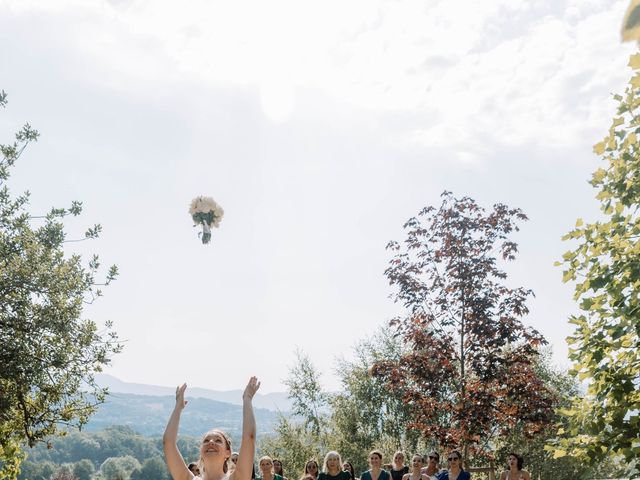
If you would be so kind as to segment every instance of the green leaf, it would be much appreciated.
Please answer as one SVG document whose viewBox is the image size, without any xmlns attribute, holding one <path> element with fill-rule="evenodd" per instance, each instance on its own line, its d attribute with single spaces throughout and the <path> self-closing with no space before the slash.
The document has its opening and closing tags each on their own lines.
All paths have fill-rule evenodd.
<svg viewBox="0 0 640 480">
<path fill-rule="evenodd" d="M 564 457 L 568 454 L 567 453 L 565 450 L 560 449 L 556 449 L 553 454 L 553 459 L 556 459 Z"/>
<path fill-rule="evenodd" d="M 635 70 L 640 69 L 640 54 L 637 53 L 630 56 L 630 60 L 629 61 L 628 66 Z"/>
<path fill-rule="evenodd" d="M 605 169 L 600 168 L 594 172 L 592 177 L 595 182 L 601 182 L 605 177 L 607 173 Z"/>
<path fill-rule="evenodd" d="M 603 140 L 603 142 L 600 142 L 594 145 L 593 150 L 595 154 L 600 155 L 604 154 L 606 148 L 606 144 Z"/>
</svg>

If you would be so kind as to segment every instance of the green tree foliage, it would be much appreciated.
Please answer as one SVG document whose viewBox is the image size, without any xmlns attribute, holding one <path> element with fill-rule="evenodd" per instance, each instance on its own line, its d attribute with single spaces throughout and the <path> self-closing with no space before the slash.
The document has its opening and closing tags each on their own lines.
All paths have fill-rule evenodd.
<svg viewBox="0 0 640 480">
<path fill-rule="evenodd" d="M 32 462 L 26 461 L 21 465 L 19 478 L 26 480 L 41 480 L 43 479 L 48 480 L 52 476 L 59 466 L 55 463 L 51 461 Z"/>
<path fill-rule="evenodd" d="M 171 477 L 167 469 L 163 457 L 157 456 L 145 460 L 140 469 L 134 470 L 131 475 L 131 480 L 171 480 Z"/>
<path fill-rule="evenodd" d="M 22 463 L 19 480 L 32 480 L 43 477 L 38 473 L 42 465 L 51 465 L 51 472 L 45 478 L 62 465 L 72 465 L 74 475 L 80 480 L 86 480 L 109 458 L 130 456 L 134 458 L 142 465 L 140 469 L 135 471 L 136 475 L 148 473 L 154 467 L 162 466 L 163 476 L 158 476 L 158 480 L 169 474 L 163 461 L 145 465 L 148 460 L 163 458 L 161 437 L 146 437 L 136 433 L 130 426 L 113 426 L 101 431 L 95 432 L 72 432 L 63 437 L 57 437 L 51 441 L 49 445 L 42 443 L 29 450 L 27 459 Z M 199 453 L 200 439 L 193 437 L 182 437 L 179 441 L 179 448 L 186 461 L 197 460 Z"/>
<path fill-rule="evenodd" d="M 49 445 L 41 444 L 30 450 L 24 464 L 45 462 L 50 461 L 57 464 L 72 463 L 87 459 L 96 467 L 102 464 L 107 458 L 130 455 L 142 462 L 149 458 L 162 455 L 161 437 L 150 438 L 137 434 L 130 426 L 113 426 L 97 432 L 70 432 L 67 436 L 54 438 Z M 180 449 L 185 458 L 193 458 L 199 451 L 199 439 L 192 437 L 182 437 L 180 441 Z"/>
<path fill-rule="evenodd" d="M 8 473 L 19 456 L 15 451 L 17 445 L 24 441 L 31 447 L 46 437 L 57 433 L 60 426 L 77 427 L 85 423 L 97 404 L 103 400 L 106 392 L 95 383 L 94 376 L 121 347 L 109 325 L 100 333 L 95 323 L 82 317 L 83 305 L 101 295 L 96 278 L 100 264 L 96 255 L 85 266 L 80 255 L 67 255 L 63 247 L 68 238 L 62 221 L 69 215 L 80 215 L 82 208 L 80 202 L 73 202 L 70 208 L 54 208 L 42 217 L 31 216 L 27 210 L 29 196 L 28 192 L 13 198 L 7 185 L 11 169 L 29 143 L 38 139 L 38 133 L 27 124 L 16 134 L 14 142 L 0 146 L 0 351 L 0 450 L 3 474 L 13 478 L 16 472 Z M 100 231 L 100 225 L 87 229 L 85 239 L 96 238 Z M 114 265 L 109 270 L 104 284 L 109 283 L 118 273 Z M 6 105 L 6 93 L 0 94 L 0 106 Z"/>
<path fill-rule="evenodd" d="M 405 427 L 412 419 L 411 407 L 403 402 L 401 389 L 391 388 L 383 381 L 370 375 L 370 370 L 376 361 L 402 358 L 402 343 L 386 329 L 381 329 L 378 333 L 357 343 L 354 348 L 354 360 L 338 360 L 336 371 L 341 380 L 342 388 L 332 396 L 323 391 L 320 382 L 320 375 L 307 357 L 298 351 L 296 362 L 285 381 L 293 404 L 293 415 L 289 417 L 282 415 L 273 435 L 265 437 L 260 444 L 260 451 L 282 460 L 288 477 L 295 478 L 300 476 L 308 459 L 315 458 L 321 463 L 324 455 L 330 450 L 338 450 L 344 459 L 352 462 L 357 470 L 366 470 L 369 450 L 380 447 L 390 455 L 398 448 L 414 451 L 425 446 L 420 442 L 419 431 L 407 432 Z"/>
<path fill-rule="evenodd" d="M 129 455 L 125 456 L 111 457 L 105 460 L 100 467 L 100 473 L 105 480 L 128 480 L 131 478 L 131 474 L 136 470 L 141 468 L 140 462 L 135 458 Z"/>
<path fill-rule="evenodd" d="M 603 157 L 604 165 L 594 173 L 590 183 L 599 191 L 596 197 L 601 203 L 602 218 L 591 223 L 578 219 L 575 228 L 563 238 L 577 242 L 577 246 L 563 255 L 564 281 L 576 281 L 574 297 L 582 312 L 569 320 L 577 327 L 569 339 L 569 355 L 573 363 L 572 372 L 588 385 L 586 395 L 578 399 L 562 413 L 570 418 L 569 424 L 559 429 L 555 450 L 555 456 L 570 455 L 592 464 L 600 462 L 610 454 L 626 458 L 628 475 L 640 475 L 640 333 L 640 144 L 638 138 L 640 131 L 640 53 L 631 57 L 630 65 L 635 73 L 623 95 L 614 95 L 619 107 L 606 137 L 594 147 L 595 153 Z"/>
<path fill-rule="evenodd" d="M 336 371 L 341 381 L 342 389 L 331 400 L 332 410 L 331 421 L 332 429 L 335 435 L 335 448 L 360 471 L 366 471 L 368 454 L 372 449 L 377 448 L 392 453 L 398 449 L 408 452 L 417 452 L 420 444 L 420 433 L 415 430 L 407 430 L 406 426 L 412 422 L 415 414 L 411 406 L 403 402 L 403 393 L 401 389 L 391 387 L 383 380 L 370 374 L 370 370 L 376 362 L 389 360 L 398 362 L 405 352 L 401 340 L 392 335 L 388 328 L 382 328 L 371 337 L 363 339 L 355 345 L 352 360 L 339 359 Z M 423 452 L 427 447 L 421 446 Z"/>
<path fill-rule="evenodd" d="M 391 322 L 409 350 L 397 361 L 381 361 L 376 364 L 373 374 L 385 379 L 390 387 L 403 391 L 405 402 L 413 407 L 416 414 L 411 427 L 418 428 L 426 438 L 436 440 L 442 448 L 458 447 L 478 453 L 490 452 L 491 440 L 518 427 L 529 437 L 538 433 L 552 420 L 553 397 L 536 374 L 533 365 L 544 339 L 538 332 L 523 325 L 520 318 L 529 313 L 525 302 L 532 292 L 523 288 L 510 288 L 505 284 L 506 274 L 500 267 L 497 256 L 503 261 L 514 260 L 518 245 L 508 237 L 526 217 L 521 211 L 498 203 L 489 213 L 469 198 L 457 199 L 445 191 L 440 208 L 427 207 L 404 225 L 408 235 L 404 243 L 390 242 L 389 249 L 395 253 L 386 272 L 389 282 L 398 288 L 395 299 L 403 304 L 407 313 Z"/>
<path fill-rule="evenodd" d="M 328 396 L 323 390 L 320 383 L 320 375 L 317 371 L 308 357 L 298 350 L 296 353 L 296 362 L 289 372 L 289 375 L 284 383 L 288 388 L 289 399 L 292 400 L 292 413 L 299 418 L 303 420 L 305 426 L 314 436 L 319 436 L 323 427 L 326 423 L 326 408 L 328 404 Z"/>
<path fill-rule="evenodd" d="M 525 469 L 531 473 L 531 478 L 552 478 L 556 480 L 571 480 L 593 474 L 593 470 L 576 459 L 570 457 L 556 458 L 545 448 L 548 441 L 555 436 L 555 424 L 550 424 L 538 435 L 534 438 L 527 438 L 520 428 L 513 429 L 506 435 L 500 438 L 496 446 L 495 453 L 499 472 L 508 468 L 506 463 L 509 453 L 514 452 L 522 454 L 525 460 Z M 564 418 L 557 413 L 557 409 L 567 407 L 575 397 L 580 395 L 579 387 L 575 379 L 565 371 L 552 365 L 551 349 L 543 349 L 534 366 L 537 375 L 541 378 L 545 385 L 553 394 L 557 400 L 555 405 L 556 409 L 554 416 L 555 421 L 560 421 Z M 612 472 L 603 472 L 603 479 Z"/>
<path fill-rule="evenodd" d="M 0 423 L 0 479 L 15 479 L 20 472 L 20 467 L 22 462 L 26 456 L 22 450 L 19 438 L 13 434 L 11 427 Z"/>
<path fill-rule="evenodd" d="M 306 461 L 312 458 L 318 459 L 321 466 L 322 455 L 327 452 L 321 447 L 319 438 L 310 435 L 309 431 L 305 429 L 304 425 L 295 419 L 289 419 L 283 415 L 280 421 L 276 426 L 273 434 L 262 438 L 259 449 L 262 454 L 269 455 L 282 461 L 286 477 L 293 480 L 299 478 L 303 472 Z"/>
<path fill-rule="evenodd" d="M 87 459 L 82 460 L 77 462 L 73 465 L 73 473 L 77 480 L 90 480 L 92 476 L 95 471 L 95 467 L 91 461 Z"/>
<path fill-rule="evenodd" d="M 77 480 L 74 474 L 73 470 L 73 466 L 67 465 L 63 465 L 57 469 L 55 473 L 50 477 L 50 480 Z"/>
<path fill-rule="evenodd" d="M 331 444 L 329 429 L 329 397 L 323 390 L 320 383 L 320 374 L 306 355 L 297 350 L 295 364 L 289 369 L 289 374 L 284 383 L 288 386 L 289 397 L 292 402 L 292 416 L 281 415 L 273 435 L 267 436 L 260 441 L 260 451 L 282 461 L 289 477 L 297 477 L 299 472 L 303 471 L 306 461 L 311 458 L 320 458 L 327 450 L 327 446 Z"/>
</svg>

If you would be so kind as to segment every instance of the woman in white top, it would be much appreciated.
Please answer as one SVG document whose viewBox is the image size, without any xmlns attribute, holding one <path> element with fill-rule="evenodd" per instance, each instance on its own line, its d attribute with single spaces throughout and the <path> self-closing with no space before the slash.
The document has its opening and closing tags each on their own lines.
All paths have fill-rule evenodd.
<svg viewBox="0 0 640 480">
<path fill-rule="evenodd" d="M 430 480 L 430 477 L 422 473 L 422 470 L 424 463 L 422 455 L 416 454 L 412 458 L 412 467 L 411 471 L 403 476 L 402 480 Z"/>
<path fill-rule="evenodd" d="M 242 438 L 235 470 L 228 474 L 228 462 L 232 454 L 231 441 L 228 435 L 223 431 L 216 429 L 211 430 L 204 435 L 200 449 L 200 459 L 198 463 L 200 476 L 196 477 L 188 468 L 177 446 L 177 436 L 181 414 L 188 402 L 184 400 L 186 383 L 176 389 L 176 404 L 167 424 L 163 438 L 163 446 L 166 463 L 173 480 L 191 480 L 195 478 L 203 480 L 251 480 L 255 450 L 256 424 L 252 404 L 252 400 L 260 385 L 256 377 L 251 377 L 243 393 L 243 415 Z"/>
<path fill-rule="evenodd" d="M 514 453 L 510 453 L 508 457 L 507 462 L 508 470 L 503 472 L 501 475 L 501 480 L 530 480 L 530 474 L 525 470 L 523 470 L 524 460 L 522 456 L 518 454 Z"/>
</svg>

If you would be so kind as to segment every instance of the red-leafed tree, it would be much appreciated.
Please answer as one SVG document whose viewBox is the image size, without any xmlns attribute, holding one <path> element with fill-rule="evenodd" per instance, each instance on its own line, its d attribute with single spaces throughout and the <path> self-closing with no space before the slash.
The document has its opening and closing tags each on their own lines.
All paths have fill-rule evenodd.
<svg viewBox="0 0 640 480">
<path fill-rule="evenodd" d="M 404 305 L 407 312 L 390 323 L 410 349 L 401 359 L 377 362 L 371 373 L 388 381 L 390 387 L 404 390 L 404 401 L 415 406 L 415 420 L 409 427 L 419 429 L 426 438 L 437 441 L 442 448 L 463 448 L 467 454 L 490 454 L 492 439 L 516 428 L 531 437 L 552 421 L 554 397 L 533 370 L 538 347 L 547 342 L 539 332 L 523 325 L 520 319 L 528 313 L 526 302 L 533 292 L 523 288 L 512 288 L 506 285 L 506 275 L 499 262 L 514 260 L 518 247 L 508 236 L 519 229 L 516 224 L 527 219 L 521 210 L 497 204 L 489 213 L 470 198 L 455 199 L 450 192 L 444 192 L 440 208 L 427 207 L 404 225 L 408 237 L 403 243 L 391 242 L 387 248 L 395 253 L 385 273 L 391 284 L 398 288 L 393 298 Z"/>
</svg>

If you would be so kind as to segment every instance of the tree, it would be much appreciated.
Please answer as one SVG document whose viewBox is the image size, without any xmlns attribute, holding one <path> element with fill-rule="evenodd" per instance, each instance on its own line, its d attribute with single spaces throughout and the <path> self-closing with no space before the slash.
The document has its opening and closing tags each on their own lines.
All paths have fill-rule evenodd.
<svg viewBox="0 0 640 480">
<path fill-rule="evenodd" d="M 550 424 L 538 435 L 533 439 L 527 438 L 519 428 L 513 429 L 496 444 L 495 454 L 499 470 L 506 467 L 505 463 L 510 453 L 514 451 L 523 455 L 525 462 L 525 467 L 530 473 L 532 478 L 552 478 L 556 480 L 570 480 L 578 478 L 605 478 L 614 471 L 601 468 L 602 476 L 594 476 L 594 470 L 572 457 L 556 458 L 545 448 L 549 439 L 554 438 L 556 430 L 554 424 Z M 553 365 L 551 348 L 544 348 L 536 361 L 534 367 L 537 374 L 556 398 L 554 406 L 554 421 L 565 421 L 557 410 L 567 407 L 573 399 L 581 394 L 579 385 L 576 381 L 568 372 Z"/>
<path fill-rule="evenodd" d="M 303 472 L 305 464 L 311 458 L 321 459 L 325 450 L 320 444 L 320 440 L 310 435 L 308 430 L 305 429 L 304 425 L 283 415 L 274 430 L 274 434 L 263 437 L 260 441 L 260 446 L 259 451 L 274 458 L 281 460 L 285 469 L 287 478 L 296 478 Z"/>
<path fill-rule="evenodd" d="M 100 472 L 105 479 L 106 480 L 128 480 L 131 478 L 131 474 L 136 470 L 141 468 L 140 462 L 135 458 L 129 455 L 116 457 L 111 457 L 105 460 L 100 467 Z"/>
<path fill-rule="evenodd" d="M 73 473 L 75 477 L 79 480 L 90 480 L 92 476 L 95 471 L 95 467 L 91 461 L 87 459 L 82 460 L 77 462 L 73 465 Z"/>
<path fill-rule="evenodd" d="M 440 208 L 428 207 L 406 223 L 407 237 L 403 245 L 392 241 L 388 247 L 394 254 L 386 273 L 391 285 L 398 286 L 394 301 L 403 303 L 407 314 L 390 321 L 396 332 L 403 340 L 408 350 L 400 359 L 377 362 L 371 373 L 384 379 L 390 387 L 404 392 L 404 401 L 412 406 L 415 414 L 411 427 L 419 429 L 426 439 L 435 440 L 443 448 L 462 448 L 473 453 L 490 452 L 492 439 L 520 427 L 526 436 L 536 435 L 551 421 L 553 397 L 536 374 L 532 365 L 544 340 L 538 332 L 523 325 L 519 319 L 528 313 L 526 301 L 532 292 L 523 288 L 510 288 L 505 284 L 506 274 L 499 266 L 496 254 L 504 261 L 514 260 L 518 247 L 508 236 L 518 229 L 517 223 L 527 219 L 522 211 L 498 204 L 488 213 L 468 197 L 457 199 L 445 191 Z"/>
<path fill-rule="evenodd" d="M 101 263 L 96 255 L 84 266 L 81 256 L 65 253 L 65 244 L 68 240 L 63 221 L 67 215 L 80 215 L 83 206 L 73 201 L 70 208 L 54 208 L 42 217 L 30 215 L 27 211 L 29 192 L 12 199 L 7 183 L 11 169 L 29 143 L 37 140 L 39 133 L 26 124 L 11 144 L 0 145 L 0 287 L 0 426 L 1 475 L 16 477 L 15 460 L 20 458 L 16 450 L 23 441 L 31 446 L 58 432 L 59 426 L 76 427 L 85 423 L 97 404 L 103 401 L 106 392 L 95 383 L 94 376 L 121 347 L 109 324 L 104 331 L 99 331 L 95 323 L 82 317 L 83 305 L 101 295 L 96 278 Z M 96 224 L 85 232 L 85 239 L 96 238 L 101 230 Z M 103 284 L 108 284 L 118 273 L 114 265 L 109 271 Z M 6 93 L 0 92 L 0 106 L 6 106 Z"/>
<path fill-rule="evenodd" d="M 371 337 L 363 339 L 356 344 L 353 350 L 354 360 L 338 359 L 336 371 L 342 383 L 342 388 L 331 400 L 332 411 L 331 425 L 335 435 L 335 448 L 342 454 L 343 458 L 350 460 L 358 471 L 366 470 L 368 454 L 373 448 L 379 448 L 385 451 L 393 452 L 398 449 L 410 452 L 424 451 L 425 447 L 418 451 L 420 435 L 415 429 L 407 431 L 406 425 L 412 422 L 414 413 L 411 407 L 403 402 L 403 392 L 399 389 L 391 388 L 380 378 L 371 376 L 370 371 L 375 363 L 384 360 L 392 360 L 399 361 L 404 353 L 403 343 L 386 328 L 382 328 Z"/>
<path fill-rule="evenodd" d="M 328 445 L 332 443 L 329 439 L 330 435 L 328 426 L 329 396 L 323 390 L 320 383 L 320 375 L 308 357 L 301 352 L 297 350 L 295 364 L 289 369 L 289 375 L 284 383 L 288 388 L 289 397 L 292 402 L 292 414 L 290 418 L 281 415 L 273 435 L 264 437 L 260 443 L 260 451 L 270 455 L 281 460 L 288 471 L 302 472 L 306 461 L 313 457 L 319 458 L 326 450 Z"/>
<path fill-rule="evenodd" d="M 594 152 L 603 157 L 605 165 L 594 172 L 590 183 L 599 191 L 596 197 L 601 203 L 602 219 L 586 224 L 579 218 L 574 229 L 563 238 L 577 242 L 577 246 L 563 255 L 564 281 L 576 281 L 574 299 L 578 302 L 581 313 L 571 317 L 570 322 L 577 327 L 568 340 L 573 374 L 588 385 L 586 395 L 578 399 L 562 413 L 569 417 L 569 424 L 560 428 L 558 441 L 554 443 L 556 456 L 570 455 L 595 465 L 611 454 L 626 458 L 628 475 L 640 475 L 640 439 L 640 323 L 638 315 L 640 308 L 640 147 L 638 137 L 640 129 L 640 54 L 634 54 L 629 63 L 635 73 L 623 95 L 614 95 L 618 108 L 607 136 L 594 147 Z"/>
<path fill-rule="evenodd" d="M 32 462 L 27 461 L 20 467 L 20 478 L 27 480 L 48 480 L 55 472 L 58 467 L 55 463 L 50 461 Z M 1 477 L 2 478 L 13 478 L 9 476 Z"/>
<path fill-rule="evenodd" d="M 72 466 L 64 465 L 59 468 L 56 471 L 50 478 L 50 480 L 78 480 L 74 474 Z"/>
<path fill-rule="evenodd" d="M 292 412 L 301 419 L 303 420 L 305 426 L 313 435 L 318 436 L 320 435 L 323 425 L 326 421 L 326 409 L 328 405 L 328 397 L 321 387 L 319 379 L 320 375 L 317 371 L 308 357 L 298 350 L 296 353 L 296 362 L 289 372 L 289 376 L 284 382 L 288 389 L 288 394 L 289 398 L 292 402 Z"/>
<path fill-rule="evenodd" d="M 144 461 L 141 468 L 133 471 L 131 475 L 131 480 L 171 480 L 171 478 L 162 457 L 156 456 L 157 457 L 150 458 Z"/>
</svg>

